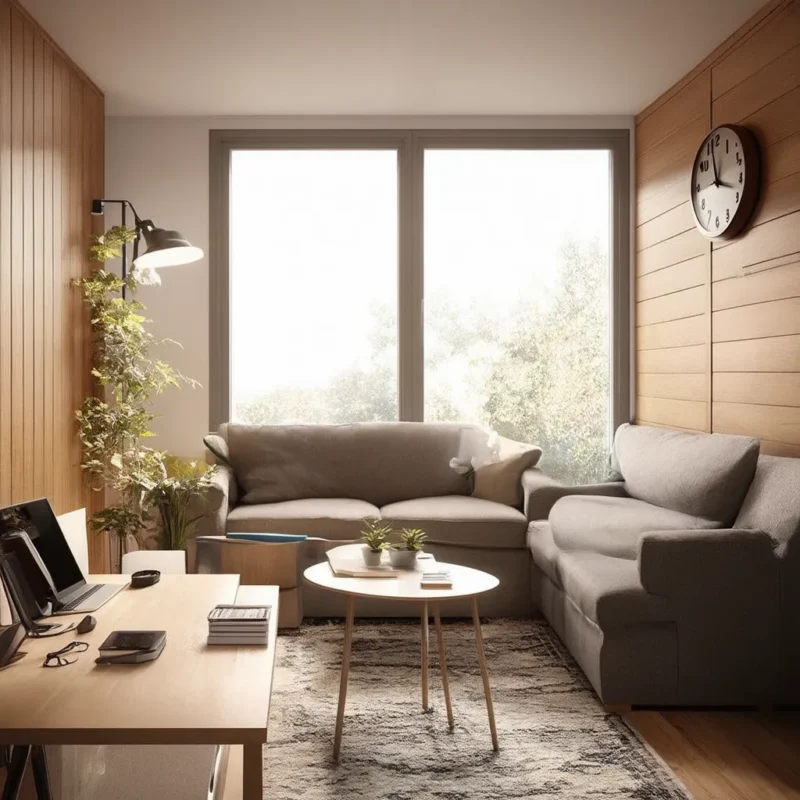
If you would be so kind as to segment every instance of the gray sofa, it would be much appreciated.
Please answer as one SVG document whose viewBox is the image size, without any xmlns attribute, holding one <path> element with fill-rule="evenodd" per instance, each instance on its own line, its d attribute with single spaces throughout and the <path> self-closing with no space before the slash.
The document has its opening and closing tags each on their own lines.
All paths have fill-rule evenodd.
<svg viewBox="0 0 800 800">
<path fill-rule="evenodd" d="M 533 612 L 530 584 L 530 557 L 526 540 L 529 518 L 522 512 L 522 487 L 519 508 L 471 496 L 472 478 L 451 468 L 451 459 L 466 461 L 485 450 L 487 434 L 472 425 L 398 422 L 333 426 L 323 425 L 260 426 L 221 425 L 215 450 L 219 464 L 205 512 L 195 531 L 198 542 L 189 542 L 189 569 L 213 570 L 219 562 L 218 539 L 227 532 L 265 532 L 300 533 L 313 537 L 301 545 L 298 570 L 324 559 L 327 548 L 358 540 L 364 517 L 387 517 L 399 527 L 421 527 L 429 534 L 426 548 L 439 560 L 486 569 L 501 578 L 501 587 L 481 600 L 481 612 L 490 616 L 529 617 Z M 344 613 L 344 599 L 300 582 L 302 616 L 338 616 Z M 419 610 L 411 607 L 366 601 L 356 609 L 360 616 L 404 616 Z M 469 615 L 468 605 L 455 602 L 442 605 L 443 615 Z"/>
<path fill-rule="evenodd" d="M 612 460 L 616 480 L 591 487 L 563 487 L 540 473 L 528 473 L 528 514 L 539 518 L 528 527 L 534 600 L 582 667 L 601 699 L 608 705 L 768 705 L 800 701 L 800 460 L 759 455 L 759 440 L 733 436 L 696 434 L 625 424 L 616 432 Z"/>
<path fill-rule="evenodd" d="M 200 565 L 190 544 L 189 567 L 218 571 L 225 531 L 298 532 L 312 535 L 297 551 L 274 550 L 273 572 L 253 568 L 253 562 L 269 545 L 239 543 L 229 551 L 237 571 L 257 576 L 284 573 L 295 625 L 304 616 L 342 616 L 345 604 L 336 596 L 302 585 L 302 569 L 324 559 L 327 548 L 357 539 L 363 516 L 379 516 L 429 531 L 429 547 L 438 559 L 485 569 L 500 577 L 500 588 L 481 600 L 481 614 L 523 618 L 541 611 L 564 641 L 607 706 L 800 704 L 800 460 L 759 455 L 759 440 L 744 437 L 687 433 L 625 424 L 616 433 L 612 455 L 613 480 L 598 485 L 564 487 L 535 468 L 522 473 L 521 510 L 470 496 L 472 482 L 449 467 L 451 458 L 463 460 L 482 445 L 481 434 L 469 426 L 404 423 L 347 426 L 222 427 L 227 464 L 220 464 L 205 516 L 197 529 Z M 356 609 L 363 616 L 411 615 L 418 609 L 373 603 Z M 470 610 L 455 603 L 442 610 L 461 617 Z"/>
</svg>

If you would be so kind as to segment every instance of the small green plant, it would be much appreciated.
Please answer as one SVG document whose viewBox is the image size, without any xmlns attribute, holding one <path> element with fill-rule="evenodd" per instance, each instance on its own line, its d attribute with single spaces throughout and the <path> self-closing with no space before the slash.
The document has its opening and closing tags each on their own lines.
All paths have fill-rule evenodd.
<svg viewBox="0 0 800 800">
<path fill-rule="evenodd" d="M 422 529 L 417 529 L 405 528 L 400 531 L 400 542 L 394 545 L 394 549 L 412 551 L 421 551 L 427 535 Z"/>
<path fill-rule="evenodd" d="M 361 532 L 361 541 L 373 552 L 380 552 L 389 546 L 388 540 L 392 530 L 391 524 L 383 522 L 378 519 L 364 519 L 364 527 Z"/>
<path fill-rule="evenodd" d="M 202 462 L 188 461 L 172 456 L 166 456 L 164 460 L 165 476 L 150 489 L 146 497 L 147 504 L 155 507 L 159 511 L 160 521 L 158 536 L 158 548 L 166 550 L 183 550 L 196 522 L 202 517 L 202 513 L 191 515 L 193 501 L 203 501 L 216 468 Z"/>
</svg>

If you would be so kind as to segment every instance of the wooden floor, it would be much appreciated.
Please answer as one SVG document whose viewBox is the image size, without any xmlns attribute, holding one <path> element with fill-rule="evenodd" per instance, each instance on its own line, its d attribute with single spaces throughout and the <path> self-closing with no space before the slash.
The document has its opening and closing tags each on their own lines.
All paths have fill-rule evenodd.
<svg viewBox="0 0 800 800">
<path fill-rule="evenodd" d="M 800 800 L 800 712 L 782 712 L 766 714 L 756 712 L 706 711 L 633 711 L 624 715 L 680 778 L 696 800 Z"/>
</svg>

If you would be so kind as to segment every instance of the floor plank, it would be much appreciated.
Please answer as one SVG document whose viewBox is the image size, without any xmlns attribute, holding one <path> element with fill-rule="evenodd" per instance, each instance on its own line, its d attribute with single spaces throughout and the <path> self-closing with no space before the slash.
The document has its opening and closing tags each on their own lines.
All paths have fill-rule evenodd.
<svg viewBox="0 0 800 800">
<path fill-rule="evenodd" d="M 797 753 L 800 740 L 800 712 L 766 714 L 755 712 L 703 711 L 633 711 L 626 715 L 629 722 L 674 771 L 696 800 L 800 800 L 800 760 Z"/>
</svg>

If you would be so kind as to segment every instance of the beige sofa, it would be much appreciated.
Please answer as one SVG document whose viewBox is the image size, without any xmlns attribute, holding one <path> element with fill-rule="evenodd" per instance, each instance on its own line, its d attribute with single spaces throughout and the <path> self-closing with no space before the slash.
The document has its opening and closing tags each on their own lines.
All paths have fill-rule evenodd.
<svg viewBox="0 0 800 800">
<path fill-rule="evenodd" d="M 190 570 L 215 571 L 222 567 L 221 538 L 228 532 L 300 533 L 312 537 L 298 548 L 298 576 L 305 567 L 324 559 L 327 548 L 358 540 L 364 517 L 382 517 L 401 527 L 421 527 L 429 534 L 426 548 L 440 560 L 485 569 L 500 578 L 500 588 L 481 600 L 481 612 L 491 616 L 528 617 L 533 613 L 530 585 L 530 557 L 526 539 L 528 519 L 522 509 L 523 488 L 518 508 L 471 496 L 473 485 L 470 475 L 457 472 L 450 464 L 453 459 L 462 463 L 486 451 L 487 434 L 472 425 L 398 422 L 334 426 L 320 425 L 270 426 L 222 425 L 216 439 L 207 440 L 220 462 L 206 511 L 196 530 L 198 543 L 189 543 Z M 297 593 L 285 598 L 299 604 L 301 616 L 338 616 L 344 613 L 343 599 L 303 584 L 297 577 Z M 377 601 L 360 605 L 356 612 L 363 616 L 405 616 L 417 610 Z M 468 615 L 467 605 L 444 604 L 442 614 Z M 250 551 L 254 557 L 264 545 L 256 544 Z"/>
</svg>

